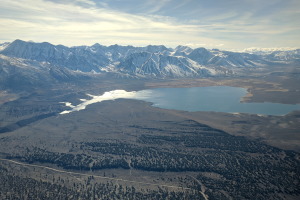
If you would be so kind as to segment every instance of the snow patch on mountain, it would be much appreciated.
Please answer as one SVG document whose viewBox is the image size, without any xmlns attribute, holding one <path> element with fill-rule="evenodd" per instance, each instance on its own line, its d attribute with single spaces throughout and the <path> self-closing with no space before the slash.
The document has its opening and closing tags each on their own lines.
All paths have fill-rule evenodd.
<svg viewBox="0 0 300 200">
<path fill-rule="evenodd" d="M 21 62 L 24 68 L 29 61 L 29 66 L 35 61 L 40 68 L 44 62 L 44 65 L 52 66 L 52 69 L 71 72 L 81 72 L 88 75 L 109 73 L 119 77 L 158 77 L 162 78 L 167 77 L 195 77 L 218 76 L 233 74 L 242 74 L 244 70 L 252 69 L 274 63 L 280 63 L 299 62 L 300 56 L 300 50 L 277 51 L 279 49 L 249 49 L 244 52 L 239 52 L 225 51 L 217 49 L 211 49 L 199 48 L 193 49 L 187 46 L 178 46 L 174 49 L 166 47 L 162 45 L 149 45 L 145 47 L 124 46 L 118 45 L 104 46 L 97 43 L 91 46 L 80 46 L 68 47 L 61 45 L 55 45 L 45 42 L 41 43 L 27 42 L 20 40 L 16 40 L 13 42 L 0 45 L 1 48 L 0 53 L 8 58 L 14 58 L 13 62 L 20 62 L 14 64 L 20 67 Z"/>
<path fill-rule="evenodd" d="M 241 51 L 241 52 L 257 54 L 261 55 L 270 54 L 273 52 L 280 51 L 292 51 L 297 49 L 298 48 L 287 47 L 283 47 L 277 48 L 279 47 L 270 48 L 266 48 L 250 47 L 252 48 L 247 48 Z"/>
<path fill-rule="evenodd" d="M 6 43 L 1 43 L 0 46 L 0 51 L 4 50 L 10 43 L 8 42 L 4 42 Z"/>
</svg>

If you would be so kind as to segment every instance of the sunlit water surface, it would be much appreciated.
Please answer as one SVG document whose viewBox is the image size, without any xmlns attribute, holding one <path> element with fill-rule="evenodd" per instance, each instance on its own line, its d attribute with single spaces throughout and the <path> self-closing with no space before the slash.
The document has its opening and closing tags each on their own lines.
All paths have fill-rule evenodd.
<svg viewBox="0 0 300 200">
<path fill-rule="evenodd" d="M 125 99 L 131 99 L 142 100 L 153 103 L 153 106 L 167 109 L 171 109 L 189 111 L 208 111 L 234 113 L 246 113 L 264 115 L 284 115 L 294 110 L 300 110 L 300 104 L 292 105 L 288 104 L 272 103 L 267 102 L 263 103 L 245 103 L 241 102 L 241 98 L 246 95 L 247 91 L 243 88 L 223 86 L 213 86 L 209 87 L 178 88 L 160 88 L 145 90 L 128 92 L 124 90 L 117 90 L 106 92 L 101 96 L 88 95 L 92 98 L 88 100 L 82 99 L 82 103 L 75 106 L 68 102 L 61 102 L 72 109 L 61 112 L 60 114 L 67 114 L 74 111 L 79 111 L 84 109 L 91 104 L 108 100 L 113 100 L 122 98 Z"/>
</svg>

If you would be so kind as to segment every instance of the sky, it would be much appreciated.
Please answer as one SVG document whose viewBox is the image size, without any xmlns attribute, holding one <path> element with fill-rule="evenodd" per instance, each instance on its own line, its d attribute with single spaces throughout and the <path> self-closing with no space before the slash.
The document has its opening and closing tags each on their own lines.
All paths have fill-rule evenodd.
<svg viewBox="0 0 300 200">
<path fill-rule="evenodd" d="M 42 42 L 46 41 L 55 44 L 60 44 L 68 46 L 89 45 L 97 43 L 108 46 L 113 44 L 138 46 L 155 45 L 164 45 L 168 47 L 175 47 L 179 45 L 185 45 L 193 48 L 200 47 L 233 50 L 241 50 L 247 48 L 276 48 L 281 47 L 300 48 L 300 0 L 294 0 L 1 0 L 0 9 L 0 43 L 9 42 L 18 39 L 27 41 Z"/>
</svg>

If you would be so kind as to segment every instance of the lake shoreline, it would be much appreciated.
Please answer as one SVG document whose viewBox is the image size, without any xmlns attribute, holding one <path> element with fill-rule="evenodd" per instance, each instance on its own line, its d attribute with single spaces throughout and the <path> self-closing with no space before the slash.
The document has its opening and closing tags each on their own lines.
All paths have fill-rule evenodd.
<svg viewBox="0 0 300 200">
<path fill-rule="evenodd" d="M 141 100 L 152 103 L 152 106 L 166 109 L 170 109 L 194 112 L 200 111 L 232 113 L 242 113 L 262 115 L 272 115 L 283 116 L 295 110 L 300 110 L 300 104 L 292 105 L 264 102 L 266 103 L 246 103 L 241 100 L 248 94 L 245 88 L 226 86 L 209 86 L 211 87 L 169 88 L 156 88 L 137 91 L 132 91 L 128 92 L 124 90 L 117 90 L 107 91 L 101 95 L 88 95 L 93 99 L 81 99 L 82 103 L 75 106 L 68 102 L 62 102 L 66 106 L 71 108 L 71 110 L 65 110 L 59 114 L 67 114 L 74 111 L 79 111 L 85 109 L 88 105 L 108 100 L 123 99 L 130 99 Z"/>
</svg>

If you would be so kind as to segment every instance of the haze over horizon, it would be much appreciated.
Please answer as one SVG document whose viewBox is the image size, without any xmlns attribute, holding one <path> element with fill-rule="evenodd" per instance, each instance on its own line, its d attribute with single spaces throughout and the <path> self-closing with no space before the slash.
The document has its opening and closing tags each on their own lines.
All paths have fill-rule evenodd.
<svg viewBox="0 0 300 200">
<path fill-rule="evenodd" d="M 17 0 L 13 1 L 3 0 L 0 6 L 0 42 L 10 42 L 16 39 L 38 42 L 49 42 L 53 44 L 60 44 L 68 46 L 100 44 L 107 45 L 117 44 L 138 46 L 155 45 L 163 44 L 169 47 L 175 47 L 179 45 L 186 45 L 194 48 L 198 47 L 226 49 L 231 50 L 240 50 L 251 47 L 262 48 L 288 47 L 293 48 L 300 48 L 300 42 L 299 38 L 300 32 L 300 1 L 294 0 L 268 0 L 264 1 L 252 0 L 230 0 L 226 1 L 218 0 L 207 1 L 201 0 L 150 0 L 146 2 L 135 0 L 104 0 L 100 2 L 92 0 Z"/>
</svg>

